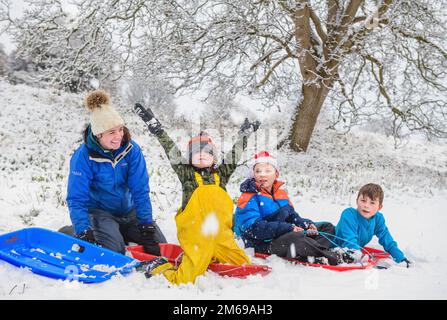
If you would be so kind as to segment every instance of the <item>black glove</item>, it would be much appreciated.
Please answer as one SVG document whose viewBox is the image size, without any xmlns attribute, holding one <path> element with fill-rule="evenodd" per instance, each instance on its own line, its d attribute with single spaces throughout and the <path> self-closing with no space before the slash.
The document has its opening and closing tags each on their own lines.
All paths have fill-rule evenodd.
<svg viewBox="0 0 447 320">
<path fill-rule="evenodd" d="M 400 262 L 405 262 L 406 263 L 406 267 L 409 268 L 411 264 L 411 262 L 406 258 L 405 258 Z"/>
<path fill-rule="evenodd" d="M 93 231 L 94 230 L 89 229 L 84 231 L 79 234 L 78 233 L 75 237 L 81 240 L 86 241 L 93 244 L 98 245 L 99 245 L 94 236 Z"/>
<path fill-rule="evenodd" d="M 136 103 L 134 107 L 134 109 L 138 116 L 140 116 L 144 122 L 145 122 L 148 127 L 149 131 L 153 134 L 158 134 L 161 130 L 161 124 L 155 117 L 151 109 L 149 108 L 144 108 L 140 103 Z"/>
<path fill-rule="evenodd" d="M 155 241 L 154 237 L 155 233 L 155 227 L 151 224 L 142 224 L 144 225 L 139 225 L 139 227 L 141 234 L 141 246 L 142 244 L 145 252 L 154 255 L 159 256 L 161 255 L 160 250 L 159 244 Z"/>
<path fill-rule="evenodd" d="M 240 134 L 248 135 L 258 130 L 260 123 L 259 121 L 251 122 L 247 119 L 249 118 L 245 118 L 244 122 L 241 126 L 239 131 L 239 135 Z"/>
</svg>

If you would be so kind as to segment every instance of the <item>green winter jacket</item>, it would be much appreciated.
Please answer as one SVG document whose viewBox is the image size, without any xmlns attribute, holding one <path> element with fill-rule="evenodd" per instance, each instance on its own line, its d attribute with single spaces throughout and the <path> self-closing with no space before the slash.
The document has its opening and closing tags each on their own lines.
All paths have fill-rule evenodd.
<svg viewBox="0 0 447 320">
<path fill-rule="evenodd" d="M 164 149 L 170 161 L 172 167 L 176 173 L 182 185 L 182 210 L 184 210 L 190 199 L 193 193 L 198 186 L 195 177 L 195 172 L 200 173 L 203 180 L 204 184 L 214 184 L 214 173 L 218 174 L 220 178 L 220 186 L 226 191 L 226 186 L 232 174 L 235 170 L 240 159 L 242 152 L 246 149 L 247 145 L 248 136 L 241 133 L 233 146 L 231 151 L 228 152 L 219 166 L 201 169 L 193 167 L 182 155 L 180 151 L 172 140 L 162 128 L 156 136 L 161 145 Z"/>
</svg>

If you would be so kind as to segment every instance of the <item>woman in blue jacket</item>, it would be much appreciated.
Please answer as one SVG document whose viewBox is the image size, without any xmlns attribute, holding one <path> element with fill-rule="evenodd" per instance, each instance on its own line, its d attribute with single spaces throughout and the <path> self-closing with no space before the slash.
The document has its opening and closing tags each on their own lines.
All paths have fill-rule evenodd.
<svg viewBox="0 0 447 320">
<path fill-rule="evenodd" d="M 91 113 L 90 123 L 84 133 L 84 143 L 74 152 L 70 162 L 70 171 L 68 179 L 67 200 L 75 236 L 83 240 L 98 244 L 104 247 L 124 254 L 126 243 L 130 241 L 143 245 L 145 252 L 160 255 L 158 243 L 166 241 L 162 233 L 153 220 L 151 203 L 149 196 L 149 178 L 144 157 L 138 144 L 130 138 L 130 134 L 118 112 L 109 103 L 109 97 L 104 91 L 98 90 L 88 94 L 85 101 L 85 106 Z"/>
</svg>

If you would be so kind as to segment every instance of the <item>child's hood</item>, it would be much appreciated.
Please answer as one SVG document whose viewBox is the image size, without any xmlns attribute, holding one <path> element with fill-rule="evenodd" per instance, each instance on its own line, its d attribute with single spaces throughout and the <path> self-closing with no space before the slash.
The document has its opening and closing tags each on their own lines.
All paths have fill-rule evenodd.
<svg viewBox="0 0 447 320">
<path fill-rule="evenodd" d="M 258 193 L 260 190 L 259 186 L 256 183 L 254 178 L 249 178 L 244 181 L 240 186 L 240 191 L 243 193 Z M 277 180 L 276 179 L 273 184 L 273 190 L 275 194 L 279 189 L 284 183 L 284 182 Z"/>
</svg>

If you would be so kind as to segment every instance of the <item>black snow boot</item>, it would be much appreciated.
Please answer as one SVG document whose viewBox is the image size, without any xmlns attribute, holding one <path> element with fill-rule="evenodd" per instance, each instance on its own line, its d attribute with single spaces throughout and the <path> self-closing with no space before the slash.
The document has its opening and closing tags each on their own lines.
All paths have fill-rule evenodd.
<svg viewBox="0 0 447 320">
<path fill-rule="evenodd" d="M 146 278 L 149 278 L 156 274 L 152 273 L 159 267 L 165 265 L 166 265 L 166 269 L 170 268 L 171 266 L 167 258 L 163 257 L 157 257 L 157 258 L 147 261 L 142 261 L 138 267 L 136 267 L 136 271 L 144 272 Z M 157 274 L 159 273 L 161 272 L 157 272 Z"/>
</svg>

